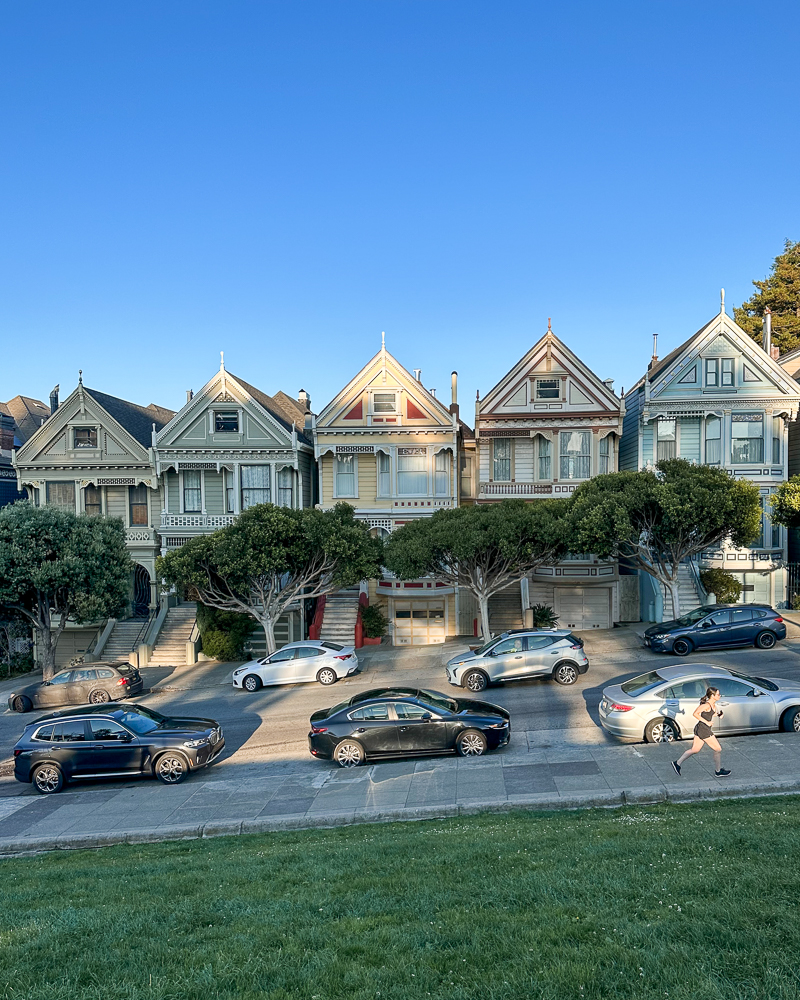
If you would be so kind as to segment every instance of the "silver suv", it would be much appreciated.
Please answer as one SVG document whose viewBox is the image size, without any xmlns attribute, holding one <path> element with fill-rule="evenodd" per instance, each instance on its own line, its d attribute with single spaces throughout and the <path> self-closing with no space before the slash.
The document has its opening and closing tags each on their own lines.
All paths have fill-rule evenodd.
<svg viewBox="0 0 800 1000">
<path fill-rule="evenodd" d="M 583 649 L 584 642 L 568 630 L 552 629 L 529 629 L 505 632 L 474 650 L 454 656 L 445 664 L 448 682 L 475 692 L 481 692 L 491 683 L 538 677 L 551 677 L 564 686 L 574 684 L 580 675 L 588 670 L 589 663 Z"/>
</svg>

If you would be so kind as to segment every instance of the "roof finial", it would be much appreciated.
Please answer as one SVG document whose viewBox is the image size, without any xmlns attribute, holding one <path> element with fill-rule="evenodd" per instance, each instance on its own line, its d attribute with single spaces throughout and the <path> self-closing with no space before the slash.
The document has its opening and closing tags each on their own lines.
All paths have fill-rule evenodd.
<svg viewBox="0 0 800 1000">
<path fill-rule="evenodd" d="M 381 335 L 382 341 L 382 345 L 381 349 L 385 351 L 385 332 L 382 332 Z"/>
<path fill-rule="evenodd" d="M 725 314 L 725 291 L 723 287 L 720 292 L 721 300 L 721 308 L 720 310 L 721 314 Z"/>
<path fill-rule="evenodd" d="M 225 370 L 224 361 L 224 351 L 220 351 L 220 359 L 221 357 L 220 369 L 224 371 Z"/>
<path fill-rule="evenodd" d="M 79 385 L 82 385 L 82 369 L 80 369 L 79 372 Z"/>
<path fill-rule="evenodd" d="M 548 332 L 552 332 L 551 329 L 551 319 L 552 318 L 548 317 Z"/>
</svg>

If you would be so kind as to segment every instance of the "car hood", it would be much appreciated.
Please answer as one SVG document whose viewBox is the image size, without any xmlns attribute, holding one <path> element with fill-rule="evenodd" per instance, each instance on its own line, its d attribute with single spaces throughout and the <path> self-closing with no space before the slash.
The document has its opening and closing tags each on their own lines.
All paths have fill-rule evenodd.
<svg viewBox="0 0 800 1000">
<path fill-rule="evenodd" d="M 218 728 L 219 724 L 215 721 L 210 719 L 186 718 L 177 718 L 169 717 L 153 733 L 158 733 L 164 735 L 169 734 L 169 735 L 185 733 L 190 734 L 200 733 Z"/>
<path fill-rule="evenodd" d="M 14 695 L 22 695 L 31 697 L 38 693 L 44 686 L 44 682 L 38 682 L 15 688 L 13 692 Z"/>
<path fill-rule="evenodd" d="M 472 659 L 476 658 L 476 655 L 474 651 L 468 651 L 451 657 L 446 663 L 447 666 L 453 666 L 458 665 Z"/>
<path fill-rule="evenodd" d="M 677 620 L 670 620 L 652 626 L 645 630 L 645 635 L 651 636 L 662 633 L 689 626 L 685 626 Z"/>
<path fill-rule="evenodd" d="M 461 715 L 490 716 L 498 716 L 505 719 L 510 719 L 510 713 L 505 709 L 493 704 L 471 699 L 455 699 L 457 706 L 457 714 Z"/>
</svg>

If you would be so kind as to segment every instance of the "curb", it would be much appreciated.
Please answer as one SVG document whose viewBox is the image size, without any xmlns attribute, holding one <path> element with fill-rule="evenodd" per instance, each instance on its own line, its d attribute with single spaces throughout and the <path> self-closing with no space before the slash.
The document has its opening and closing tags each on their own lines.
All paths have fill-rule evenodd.
<svg viewBox="0 0 800 1000">
<path fill-rule="evenodd" d="M 497 814 L 524 811 L 572 811 L 594 808 L 618 808 L 628 805 L 641 805 L 671 802 L 675 804 L 720 799 L 767 797 L 800 793 L 800 778 L 776 780 L 764 783 L 740 781 L 722 785 L 699 785 L 684 789 L 662 786 L 645 786 L 629 790 L 581 793 L 562 796 L 545 793 L 514 797 L 508 800 L 475 801 L 451 805 L 412 807 L 378 810 L 358 810 L 235 821 L 210 821 L 204 824 L 166 826 L 124 832 L 90 833 L 44 838 L 0 839 L 0 858 L 61 850 L 93 849 L 124 844 L 139 844 L 315 829 L 390 822 L 412 822 L 491 813 Z"/>
</svg>

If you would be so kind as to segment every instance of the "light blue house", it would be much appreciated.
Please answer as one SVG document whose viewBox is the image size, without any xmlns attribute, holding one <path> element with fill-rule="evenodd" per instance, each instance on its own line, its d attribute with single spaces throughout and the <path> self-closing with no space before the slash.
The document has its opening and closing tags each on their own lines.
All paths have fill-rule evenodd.
<svg viewBox="0 0 800 1000">
<path fill-rule="evenodd" d="M 654 356 L 646 373 L 625 396 L 626 412 L 620 449 L 621 470 L 651 469 L 659 460 L 677 457 L 724 468 L 733 476 L 749 478 L 759 486 L 763 510 L 761 536 L 746 550 L 729 547 L 705 551 L 698 561 L 680 568 L 680 613 L 704 602 L 705 594 L 699 582 L 698 569 L 720 567 L 743 582 L 742 601 L 786 606 L 786 531 L 770 523 L 768 497 L 787 476 L 787 424 L 797 418 L 800 386 L 776 361 L 768 344 L 759 347 L 724 311 L 724 291 L 720 313 L 662 360 Z M 662 594 L 651 577 L 641 574 L 641 618 L 658 621 L 674 617 L 669 594 Z"/>
</svg>

